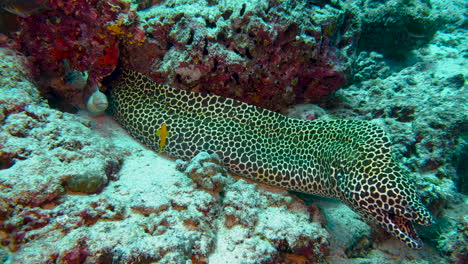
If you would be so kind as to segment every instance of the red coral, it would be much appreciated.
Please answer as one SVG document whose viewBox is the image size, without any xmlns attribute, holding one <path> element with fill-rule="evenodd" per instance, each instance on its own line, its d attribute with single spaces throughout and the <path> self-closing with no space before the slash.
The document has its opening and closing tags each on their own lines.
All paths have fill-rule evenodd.
<svg viewBox="0 0 468 264">
<path fill-rule="evenodd" d="M 86 0 L 82 1 L 50 0 L 45 4 L 51 9 L 24 18 L 20 18 L 21 28 L 17 38 L 18 48 L 29 57 L 35 66 L 35 73 L 37 77 L 44 75 L 51 77 L 59 77 L 64 75 L 64 60 L 68 60 L 71 68 L 78 71 L 88 71 L 91 79 L 98 80 L 111 72 L 115 68 L 118 58 L 118 42 L 115 35 L 110 34 L 106 26 L 117 19 L 124 6 L 117 0 Z"/>
<path fill-rule="evenodd" d="M 100 57 L 98 58 L 96 63 L 93 65 L 97 66 L 96 68 L 108 70 L 102 74 L 106 75 L 110 73 L 109 69 L 113 69 L 117 64 L 118 60 L 118 55 L 119 51 L 118 48 L 118 44 L 116 41 L 113 46 L 105 48 L 104 50 L 104 54 Z"/>
</svg>

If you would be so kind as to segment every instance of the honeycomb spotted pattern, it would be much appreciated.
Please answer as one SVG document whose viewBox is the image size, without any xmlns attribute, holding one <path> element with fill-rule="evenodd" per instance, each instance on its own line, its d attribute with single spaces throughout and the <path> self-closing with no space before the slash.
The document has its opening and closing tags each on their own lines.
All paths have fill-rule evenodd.
<svg viewBox="0 0 468 264">
<path fill-rule="evenodd" d="M 257 181 L 291 190 L 338 199 L 366 218 L 377 222 L 390 233 L 412 248 L 419 248 L 423 245 L 413 228 L 412 221 L 424 225 L 432 225 L 432 217 L 419 198 L 414 184 L 402 171 L 394 161 L 390 149 L 391 143 L 381 128 L 365 121 L 345 120 L 308 121 L 289 118 L 283 115 L 230 99 L 214 95 L 195 93 L 157 84 L 143 74 L 122 69 L 110 83 L 110 111 L 116 120 L 135 138 L 157 152 L 160 148 L 160 137 L 158 132 L 164 123 L 168 131 L 162 153 L 187 161 L 200 152 L 217 153 L 232 172 Z"/>
</svg>

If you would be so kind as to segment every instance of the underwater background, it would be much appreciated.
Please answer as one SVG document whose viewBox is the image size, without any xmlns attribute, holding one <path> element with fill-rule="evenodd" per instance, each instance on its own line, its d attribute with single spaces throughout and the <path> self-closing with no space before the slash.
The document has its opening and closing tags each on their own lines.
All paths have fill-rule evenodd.
<svg viewBox="0 0 468 264">
<path fill-rule="evenodd" d="M 197 0 L 107 0 L 0 0 L 0 179 L 0 263 L 361 263 L 468 263 L 468 95 L 466 79 L 468 72 L 468 0 L 361 0 L 355 1 Z M 155 81 L 183 90 L 221 95 L 300 119 L 313 120 L 348 119 L 369 121 L 383 128 L 391 140 L 394 159 L 415 182 L 421 198 L 434 217 L 435 223 L 429 227 L 416 226 L 424 245 L 422 249 L 411 249 L 372 222 L 367 221 L 340 202 L 288 191 L 262 184 L 231 174 L 216 156 L 202 152 L 189 161 L 175 160 L 147 148 L 134 139 L 105 112 L 108 105 L 108 79 L 120 67 L 143 73 Z"/>
</svg>

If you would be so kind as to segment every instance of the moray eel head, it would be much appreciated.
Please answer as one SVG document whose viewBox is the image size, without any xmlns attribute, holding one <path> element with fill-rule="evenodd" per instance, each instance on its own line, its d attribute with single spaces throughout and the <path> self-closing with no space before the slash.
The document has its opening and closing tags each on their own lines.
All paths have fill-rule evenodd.
<svg viewBox="0 0 468 264">
<path fill-rule="evenodd" d="M 343 160 L 339 163 L 347 162 L 345 167 L 341 167 L 340 173 L 335 173 L 338 185 L 341 200 L 367 219 L 376 222 L 391 234 L 411 248 L 422 248 L 422 243 L 413 226 L 413 222 L 418 224 L 427 226 L 433 223 L 432 216 L 421 200 L 414 182 L 398 165 L 392 155 L 390 141 L 381 128 L 370 125 L 365 131 L 369 135 L 365 135 L 368 140 L 364 143 L 360 143 L 353 155 L 346 160 Z"/>
<path fill-rule="evenodd" d="M 392 207 L 388 208 L 384 206 L 381 208 L 370 206 L 368 209 L 373 219 L 395 237 L 402 241 L 410 248 L 422 248 L 422 243 L 417 234 L 412 223 L 413 222 L 418 224 L 427 226 L 432 224 L 433 222 L 432 218 L 429 212 L 420 201 L 419 197 L 415 197 L 412 195 L 404 195 L 395 195 L 394 197 L 388 196 L 389 201 L 394 201 Z"/>
<path fill-rule="evenodd" d="M 351 199 L 347 201 L 355 208 L 357 212 L 369 219 L 373 220 L 385 229 L 391 234 L 406 244 L 409 248 L 422 248 L 422 243 L 413 226 L 412 222 L 422 225 L 428 226 L 432 224 L 433 220 L 431 214 L 423 204 L 417 192 L 415 185 L 412 180 L 408 178 L 394 162 L 390 162 L 383 166 L 381 161 L 376 163 L 385 169 L 378 169 L 379 173 L 370 176 L 366 174 L 365 181 L 355 184 L 353 190 L 350 191 Z"/>
</svg>

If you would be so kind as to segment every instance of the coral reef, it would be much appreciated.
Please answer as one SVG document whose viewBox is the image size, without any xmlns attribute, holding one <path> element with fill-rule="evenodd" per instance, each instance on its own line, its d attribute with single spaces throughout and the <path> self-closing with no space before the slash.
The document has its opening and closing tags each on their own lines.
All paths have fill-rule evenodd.
<svg viewBox="0 0 468 264">
<path fill-rule="evenodd" d="M 89 74 L 89 78 L 84 79 L 92 85 L 100 85 L 102 78 L 112 72 L 117 64 L 119 52 L 119 39 L 133 43 L 141 41 L 142 37 L 136 27 L 131 25 L 131 20 L 125 26 L 122 21 L 127 18 L 129 3 L 119 0 L 105 1 L 101 0 L 79 1 L 48 0 L 44 2 L 47 7 L 44 11 L 23 18 L 19 18 L 20 28 L 16 38 L 16 48 L 26 55 L 34 66 L 32 67 L 35 78 L 43 93 L 51 98 L 57 97 L 69 103 L 81 105 L 83 95 L 90 96 L 70 83 L 72 78 L 67 72 L 67 68 L 77 72 Z"/>
<path fill-rule="evenodd" d="M 45 263 L 49 261 L 64 263 L 146 263 L 150 262 L 169 263 L 207 263 L 221 258 L 230 263 L 273 263 L 278 260 L 322 261 L 328 253 L 328 234 L 311 216 L 307 208 L 302 202 L 283 191 L 264 190 L 255 184 L 232 178 L 215 155 L 201 153 L 189 162 L 174 162 L 163 158 L 135 142 L 108 118 L 91 119 L 61 112 L 48 107 L 41 98 L 38 91 L 27 78 L 27 72 L 20 63 L 24 58 L 10 50 L 0 49 L 0 74 L 5 85 L 1 87 L 0 100 L 3 114 L 0 125 L 0 151 L 1 155 L 0 184 L 0 253 L 7 263 Z M 7 248 L 12 254 L 7 254 L 3 248 Z"/>
<path fill-rule="evenodd" d="M 467 146 L 466 128 L 468 120 L 468 100 L 466 96 L 467 85 L 465 80 L 468 75 L 466 64 L 466 50 L 468 46 L 468 39 L 464 29 L 438 32 L 432 42 L 425 47 L 414 51 L 414 56 L 405 60 L 406 65 L 396 65 L 389 61 L 385 63 L 395 68 L 405 68 L 385 78 L 370 79 L 350 86 L 337 92 L 336 96 L 327 107 L 330 114 L 340 118 L 355 118 L 371 120 L 381 123 L 387 130 L 394 143 L 393 149 L 396 153 L 396 159 L 402 161 L 402 165 L 415 180 L 419 188 L 422 198 L 436 216 L 442 218 L 434 228 L 442 228 L 440 233 L 435 233 L 430 230 L 421 231 L 426 239 L 436 241 L 446 237 L 445 233 L 456 233 L 456 226 L 462 225 L 459 219 L 454 221 L 446 228 L 443 220 L 449 207 L 459 206 L 464 197 L 460 192 L 466 193 L 462 179 L 466 177 L 466 171 L 460 169 Z M 451 255 L 461 254 L 462 250 L 457 246 L 464 241 L 462 237 L 453 237 L 453 243 L 443 243 L 435 245 L 444 254 Z M 379 68 L 375 67 L 375 71 L 378 77 Z"/>
<path fill-rule="evenodd" d="M 353 56 L 359 44 L 360 49 L 381 52 L 392 50 L 392 55 L 405 53 L 428 42 L 442 21 L 425 1 L 386 1 L 380 4 L 373 1 L 356 2 L 342 1 L 240 1 L 137 1 L 133 3 L 121 0 L 102 1 L 94 0 L 81 4 L 77 1 L 47 0 L 45 4 L 48 9 L 20 19 L 20 31 L 16 39 L 18 49 L 31 58 L 37 82 L 48 99 L 56 98 L 84 108 L 89 97 L 100 87 L 102 78 L 112 72 L 119 58 L 125 67 L 149 74 L 156 81 L 180 88 L 212 93 L 233 98 L 273 110 L 280 110 L 294 103 L 303 102 L 319 102 L 344 85 L 348 79 Z M 74 72 L 90 75 L 84 81 L 89 84 L 85 90 L 76 88 L 66 70 L 67 63 Z M 353 74 L 358 81 L 366 77 L 365 69 L 371 67 L 372 61 L 360 60 L 363 77 Z M 386 67 L 379 66 L 382 70 L 379 75 L 387 74 Z"/>
<path fill-rule="evenodd" d="M 36 87 L 27 78 L 27 70 L 18 63 L 26 59 L 7 49 L 0 49 L 0 72 L 2 83 L 0 97 L 1 110 L 0 145 L 0 162 L 1 166 L 0 175 L 0 210 L 2 214 L 2 221 L 8 218 L 3 224 L 1 229 L 10 233 L 9 239 L 4 239 L 2 244 L 14 248 L 20 243 L 24 242 L 24 230 L 30 230 L 29 224 L 25 223 L 30 221 L 33 230 L 47 222 L 47 213 L 39 212 L 38 207 L 46 205 L 63 196 L 66 191 L 93 193 L 100 191 L 111 180 L 116 180 L 115 173 L 119 168 L 124 152 L 112 146 L 92 131 L 92 123 L 78 117 L 51 109 L 43 102 Z M 10 224 L 15 221 L 17 227 L 22 224 L 21 230 L 17 230 Z M 19 220 L 13 215 L 26 215 Z M 25 220 L 31 217 L 35 219 Z"/>
<path fill-rule="evenodd" d="M 216 154 L 210 155 L 202 151 L 189 162 L 178 161 L 177 167 L 195 181 L 197 185 L 217 195 L 220 203 L 219 212 L 220 216 L 216 222 L 218 232 L 214 251 L 208 258 L 208 263 L 218 263 L 226 261 L 230 263 L 276 263 L 298 258 L 307 261 L 317 262 L 325 258 L 328 252 L 328 234 L 318 223 L 313 222 L 306 207 L 296 199 L 288 195 L 284 191 L 274 192 L 265 190 L 242 179 L 236 180 L 226 174 L 225 168 L 221 166 L 222 162 Z"/>
<path fill-rule="evenodd" d="M 292 259 L 296 256 L 306 262 L 320 262 L 328 253 L 328 234 L 319 223 L 312 222 L 308 212 L 304 205 L 291 197 L 286 195 L 284 191 L 277 193 L 260 189 L 255 185 L 246 183 L 243 179 L 226 187 L 222 208 L 222 220 L 215 251 L 209 256 L 210 263 L 218 263 L 225 258 L 227 253 L 233 259 L 240 257 L 235 263 L 280 263 Z"/>
<path fill-rule="evenodd" d="M 82 5 L 74 1 L 50 0 L 46 3 L 50 9 L 21 19 L 21 29 L 17 38 L 18 48 L 31 58 L 39 84 L 44 93 L 76 105 L 83 105 L 82 98 L 91 96 L 95 89 L 84 91 L 74 88 L 68 81 L 65 64 L 69 63 L 71 70 L 89 74 L 89 87 L 100 86 L 101 79 L 112 71 L 120 58 L 124 66 L 148 74 L 157 81 L 183 89 L 213 93 L 232 98 L 273 110 L 279 110 L 294 103 L 303 102 L 318 102 L 330 95 L 345 84 L 349 76 L 352 59 L 359 41 L 361 50 L 390 51 L 401 54 L 429 42 L 437 28 L 438 17 L 431 12 L 430 6 L 421 1 L 390 1 L 380 4 L 370 1 L 355 3 L 344 1 L 282 1 L 264 0 L 255 2 L 249 1 L 173 1 L 143 2 L 131 4 L 122 0 L 103 1 L 99 0 L 87 1 Z M 387 74 L 384 67 L 380 75 Z"/>
<path fill-rule="evenodd" d="M 138 12 L 144 29 L 148 37 L 142 48 L 126 44 L 122 50 L 121 57 L 127 67 L 151 75 L 157 82 L 166 83 L 179 88 L 212 93 L 233 98 L 269 109 L 277 110 L 298 101 L 317 101 L 331 94 L 344 84 L 349 70 L 349 57 L 355 50 L 359 27 L 353 13 L 343 7 L 326 5 L 315 5 L 309 1 L 273 1 L 269 0 L 255 1 L 206 1 L 200 0 L 187 2 L 167 1 L 159 1 L 152 6 Z"/>
<path fill-rule="evenodd" d="M 0 49 L 0 263 L 220 263 L 449 263 L 467 262 L 467 199 L 466 170 L 467 142 L 467 55 L 468 45 L 465 1 L 429 1 L 411 1 L 192 1 L 103 1 L 99 0 L 79 1 L 49 0 L 48 10 L 18 20 L 21 27 L 16 45 L 30 60 L 8 49 Z M 136 143 L 109 119 L 67 114 L 50 108 L 54 103 L 84 104 L 90 95 L 99 90 L 100 79 L 115 68 L 117 58 L 122 58 L 124 65 L 150 74 L 155 80 L 193 91 L 208 91 L 274 109 L 280 109 L 294 102 L 320 100 L 334 92 L 351 72 L 353 85 L 340 90 L 319 107 L 298 106 L 290 115 L 304 119 L 339 118 L 372 120 L 385 126 L 395 145 L 396 158 L 415 180 L 426 203 L 439 219 L 432 228 L 419 230 L 426 245 L 421 251 L 410 250 L 381 230 L 367 225 L 345 206 L 313 200 L 310 206 L 281 190 L 258 185 L 229 175 L 216 155 L 201 153 L 191 161 L 177 163 L 159 156 Z M 349 57 L 356 51 L 358 36 L 362 29 L 361 54 L 355 60 Z M 0 46 L 11 45 L 9 38 L 0 34 Z M 396 62 L 387 58 L 407 54 L 406 59 Z M 387 52 L 384 40 L 390 40 L 395 49 Z M 401 4 L 400 13 L 389 11 L 397 4 Z M 444 28 L 430 41 L 436 27 Z M 99 107 L 106 101 L 101 98 L 92 105 Z M 389 32 L 382 28 L 384 22 L 390 23 Z M 396 38 L 398 30 L 404 38 Z"/>
<path fill-rule="evenodd" d="M 352 74 L 351 78 L 352 82 L 358 82 L 366 80 L 380 78 L 384 78 L 388 77 L 391 73 L 390 67 L 387 64 L 384 59 L 384 56 L 378 53 L 374 52 L 366 52 L 364 51 L 359 53 L 359 54 L 354 60 L 352 66 Z"/>
<path fill-rule="evenodd" d="M 463 136 L 463 131 L 468 119 L 467 112 L 466 84 L 450 76 L 468 76 L 462 55 L 459 51 L 467 48 L 467 39 L 464 34 L 450 35 L 440 32 L 430 46 L 415 51 L 417 62 L 401 71 L 384 79 L 373 79 L 348 87 L 345 92 L 338 92 L 332 113 L 341 118 L 356 118 L 374 120 L 384 123 L 392 139 L 398 160 L 403 160 L 402 164 L 415 178 L 420 187 L 423 199 L 435 209 L 440 207 L 456 196 L 456 184 L 461 176 L 457 174 L 457 167 L 460 160 L 459 156 L 467 144 Z M 457 36 L 459 45 L 451 47 L 445 44 L 447 38 Z M 444 56 L 439 55 L 441 50 L 448 55 Z M 371 102 L 368 98 L 373 98 Z"/>
<path fill-rule="evenodd" d="M 437 10 L 441 17 L 444 22 L 442 26 L 443 29 L 449 32 L 457 28 L 462 28 L 467 29 L 468 23 L 468 19 L 466 15 L 466 10 L 467 4 L 465 1 L 455 0 L 451 1 L 437 0 L 433 0 L 429 2 L 433 9 L 433 10 Z"/>
<path fill-rule="evenodd" d="M 403 56 L 412 50 L 421 47 L 429 42 L 435 33 L 442 24 L 442 19 L 437 12 L 432 12 L 432 8 L 429 1 L 421 0 L 409 0 L 403 1 L 399 0 L 379 1 L 368 0 L 358 4 L 360 9 L 365 11 L 361 14 L 362 24 L 362 29 L 359 41 L 359 49 L 367 51 L 374 51 L 396 57 Z"/>
<path fill-rule="evenodd" d="M 468 240 L 468 217 L 465 213 L 465 215 L 458 215 L 457 219 L 453 219 L 452 223 L 446 226 L 453 228 L 445 228 L 445 232 L 441 233 L 440 237 L 438 241 L 438 246 L 444 254 L 449 256 L 451 261 L 454 263 L 466 263 L 468 260 L 468 248 L 466 244 Z M 462 206 L 459 208 L 461 212 L 466 211 Z"/>
</svg>

